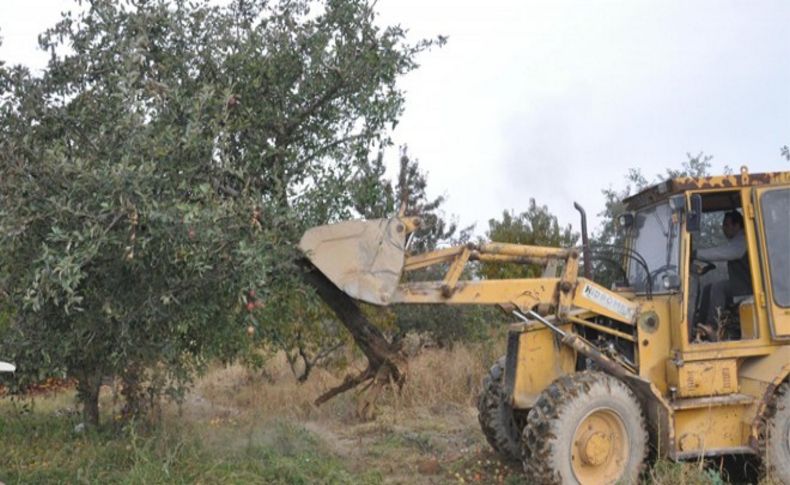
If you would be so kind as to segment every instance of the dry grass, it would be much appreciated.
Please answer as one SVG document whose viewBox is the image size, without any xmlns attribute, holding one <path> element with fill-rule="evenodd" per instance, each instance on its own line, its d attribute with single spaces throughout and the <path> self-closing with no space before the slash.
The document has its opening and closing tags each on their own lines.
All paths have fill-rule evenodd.
<svg viewBox="0 0 790 485">
<path fill-rule="evenodd" d="M 479 392 L 482 377 L 496 357 L 491 356 L 492 352 L 485 346 L 457 346 L 451 350 L 437 349 L 421 353 L 412 360 L 409 366 L 409 380 L 400 397 L 399 404 L 405 408 L 432 408 L 450 403 L 463 406 L 474 405 Z"/>
<path fill-rule="evenodd" d="M 352 407 L 347 404 L 355 397 L 353 391 L 340 396 L 317 408 L 311 403 L 326 390 L 341 383 L 344 374 L 336 374 L 323 369 L 315 369 L 304 384 L 297 383 L 283 354 L 278 354 L 271 358 L 262 372 L 251 371 L 238 364 L 226 367 L 216 366 L 198 381 L 185 407 L 186 412 L 212 412 L 232 409 L 237 413 L 250 413 L 299 419 L 343 418 Z M 407 382 L 400 394 L 389 392 L 382 395 L 380 401 L 386 412 L 405 412 L 448 405 L 473 406 L 484 374 L 499 354 L 496 347 L 481 344 L 473 346 L 456 346 L 452 349 L 431 349 L 420 353 L 409 361 Z M 358 358 L 346 372 L 351 373 L 364 368 L 364 361 Z"/>
<path fill-rule="evenodd" d="M 232 408 L 241 421 L 279 419 L 292 420 L 323 440 L 354 472 L 379 471 L 385 483 L 445 483 L 449 482 L 522 483 L 523 477 L 519 464 L 503 463 L 489 448 L 479 430 L 474 407 L 482 378 L 492 363 L 504 350 L 500 346 L 482 345 L 458 346 L 452 349 L 431 349 L 421 352 L 409 361 L 408 382 L 401 393 L 388 392 L 381 396 L 377 420 L 363 423 L 353 415 L 355 394 L 350 391 L 317 409 L 311 402 L 325 390 L 341 382 L 343 376 L 317 369 L 306 384 L 297 384 L 283 356 L 277 356 L 269 361 L 265 377 L 237 366 L 213 369 L 198 385 L 193 396 L 201 396 L 213 406 L 202 410 L 222 415 Z M 650 468 L 644 482 L 657 485 L 680 484 L 692 485 L 726 483 L 718 470 L 703 467 L 700 463 L 680 464 L 662 461 Z M 356 367 L 361 368 L 364 362 L 357 362 Z"/>
<path fill-rule="evenodd" d="M 328 389 L 340 383 L 344 375 L 316 369 L 305 384 L 297 383 L 284 357 L 278 355 L 269 360 L 264 373 L 250 371 L 238 365 L 214 368 L 200 380 L 182 408 L 182 416 L 192 422 L 209 423 L 203 439 L 208 443 L 241 442 L 259 434 L 273 422 L 296 423 L 328 446 L 354 473 L 379 472 L 385 483 L 444 483 L 464 477 L 482 477 L 489 473 L 500 483 L 508 476 L 521 474 L 519 468 L 502 464 L 489 449 L 479 429 L 474 406 L 482 377 L 498 354 L 498 349 L 489 345 L 424 350 L 409 361 L 407 382 L 401 393 L 387 391 L 380 396 L 376 419 L 366 423 L 354 415 L 356 394 L 352 391 L 339 396 L 320 407 L 313 406 L 314 399 Z M 361 369 L 364 361 L 354 363 L 355 369 Z M 243 436 L 229 428 L 245 431 Z"/>
<path fill-rule="evenodd" d="M 297 383 L 286 362 L 284 356 L 278 355 L 271 359 L 263 372 L 250 370 L 238 364 L 226 367 L 215 367 L 199 380 L 187 400 L 186 411 L 195 412 L 231 409 L 238 413 L 250 413 L 264 415 L 274 415 L 288 418 L 301 419 L 318 412 L 311 403 L 324 389 L 339 383 L 339 378 L 321 369 L 315 370 L 308 381 L 303 384 Z M 323 415 L 331 411 L 323 411 Z"/>
<path fill-rule="evenodd" d="M 6 453 L 16 456 L 43 455 L 34 463 L 22 460 L 1 462 L 5 466 L 18 466 L 16 474 L 1 477 L 27 482 L 57 480 L 73 481 L 77 476 L 90 477 L 87 481 L 113 482 L 204 481 L 287 483 L 314 483 L 317 477 L 330 476 L 320 483 L 524 483 L 520 465 L 504 463 L 491 451 L 478 427 L 475 404 L 482 376 L 504 349 L 484 344 L 443 349 L 427 349 L 410 360 L 407 383 L 402 393 L 388 392 L 381 396 L 376 420 L 365 423 L 354 416 L 355 392 L 348 392 L 317 408 L 312 403 L 317 396 L 341 382 L 344 374 L 315 369 L 307 383 L 298 384 L 282 354 L 269 359 L 265 372 L 249 370 L 239 365 L 215 366 L 198 381 L 181 406 L 165 405 L 160 435 L 144 439 L 132 436 L 128 443 L 117 437 L 84 439 L 74 435 L 73 393 L 68 392 L 37 399 L 33 408 L 22 415 L 9 404 L 0 404 L 0 424 L 7 419 Z M 678 464 L 661 461 L 650 469 L 644 482 L 659 485 L 724 483 L 718 470 L 705 469 L 700 463 Z M 101 401 L 105 416 L 111 417 L 114 405 L 110 389 L 105 388 Z M 38 429 L 40 441 L 34 449 L 24 449 L 31 429 Z M 64 439 L 81 446 L 79 454 L 52 451 L 72 447 Z M 60 430 L 50 436 L 41 430 L 59 426 Z M 47 471 L 40 463 L 48 463 L 54 471 Z M 131 448 L 133 460 L 126 456 Z M 361 369 L 361 360 L 354 365 Z"/>
</svg>

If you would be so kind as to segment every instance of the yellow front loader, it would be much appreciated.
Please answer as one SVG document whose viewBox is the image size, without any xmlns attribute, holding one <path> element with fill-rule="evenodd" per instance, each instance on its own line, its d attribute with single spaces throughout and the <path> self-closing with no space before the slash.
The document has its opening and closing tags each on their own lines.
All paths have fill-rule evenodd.
<svg viewBox="0 0 790 485">
<path fill-rule="evenodd" d="M 651 448 L 656 456 L 677 460 L 736 454 L 757 454 L 771 478 L 790 485 L 790 196 L 790 172 L 750 174 L 744 167 L 739 174 L 718 177 L 670 179 L 625 200 L 628 212 L 620 218 L 625 244 L 613 249 L 623 257 L 614 264 L 622 280 L 607 288 L 589 277 L 597 253 L 586 243 L 580 248 L 554 248 L 496 243 L 466 245 L 407 256 L 408 236 L 419 227 L 420 219 L 403 217 L 364 221 L 349 221 L 307 230 L 299 245 L 313 265 L 349 297 L 376 305 L 406 304 L 497 305 L 518 320 L 508 330 L 507 355 L 494 364 L 484 382 L 478 405 L 480 426 L 492 447 L 507 457 L 521 460 L 531 483 L 636 483 Z M 741 214 L 752 293 L 730 298 L 719 311 L 719 324 L 714 333 L 698 324 L 700 297 L 727 264 L 696 261 L 694 254 L 715 239 L 720 218 L 732 210 Z M 470 262 L 559 265 L 559 271 L 538 279 L 462 280 L 463 269 Z M 447 272 L 441 281 L 404 283 L 404 273 L 442 264 Z"/>
</svg>

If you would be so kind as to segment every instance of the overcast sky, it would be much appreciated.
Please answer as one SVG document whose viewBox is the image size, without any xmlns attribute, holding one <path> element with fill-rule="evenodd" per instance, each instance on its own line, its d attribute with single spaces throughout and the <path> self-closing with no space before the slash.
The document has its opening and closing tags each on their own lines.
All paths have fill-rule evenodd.
<svg viewBox="0 0 790 485">
<path fill-rule="evenodd" d="M 477 233 L 485 232 L 487 220 L 504 210 L 524 211 L 530 197 L 547 206 L 563 222 L 579 226 L 571 203 L 578 200 L 591 216 L 603 209 L 602 188 L 621 186 L 628 168 L 640 168 L 650 177 L 669 167 L 679 167 L 689 152 L 712 154 L 714 172 L 747 164 L 751 172 L 790 170 L 790 163 L 780 158 L 780 147 L 790 142 L 790 1 L 647 1 L 405 0 L 378 0 L 382 23 L 401 23 L 414 39 L 442 34 L 450 37 L 446 46 L 420 55 L 421 67 L 402 81 L 407 94 L 406 112 L 393 135 L 397 144 L 408 144 L 410 152 L 428 172 L 430 191 L 447 196 L 446 212 L 457 215 L 462 224 L 477 223 Z M 41 68 L 47 57 L 36 49 L 36 34 L 59 19 L 59 12 L 72 4 L 65 0 L 1 0 L 0 5 L 0 59 Z M 392 169 L 397 165 L 397 153 L 389 155 Z"/>
</svg>

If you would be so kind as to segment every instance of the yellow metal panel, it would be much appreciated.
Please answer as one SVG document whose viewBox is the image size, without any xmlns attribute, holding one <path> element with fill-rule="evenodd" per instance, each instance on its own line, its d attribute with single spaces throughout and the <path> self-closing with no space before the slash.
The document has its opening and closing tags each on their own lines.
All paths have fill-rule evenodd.
<svg viewBox="0 0 790 485">
<path fill-rule="evenodd" d="M 570 373 L 574 371 L 576 358 L 574 351 L 567 346 L 558 343 L 554 337 L 552 332 L 545 327 L 533 327 L 521 334 L 519 344 L 515 383 L 513 394 L 513 406 L 517 409 L 526 409 L 532 407 L 540 394 L 545 389 L 557 378 Z M 566 331 L 570 329 L 570 325 L 561 326 Z"/>
<path fill-rule="evenodd" d="M 676 388 L 678 397 L 692 397 L 722 395 L 738 392 L 737 364 L 735 359 L 718 360 L 693 362 L 687 362 L 678 367 L 672 360 L 667 362 L 667 374 L 669 383 Z"/>
<path fill-rule="evenodd" d="M 672 320 L 672 306 L 679 306 L 680 295 L 668 296 L 654 296 L 651 301 L 641 301 L 640 314 L 637 320 L 637 330 L 639 375 L 650 381 L 665 395 L 667 394 L 666 361 L 671 355 L 671 330 L 679 324 Z"/>
<path fill-rule="evenodd" d="M 442 282 L 419 282 L 407 283 L 399 285 L 392 298 L 390 303 L 429 303 L 462 304 L 486 304 L 495 305 L 512 303 L 521 308 L 531 308 L 539 303 L 552 302 L 559 282 L 559 278 L 537 278 L 535 279 L 513 279 L 501 280 L 459 281 L 453 294 L 449 297 L 444 297 L 442 291 Z"/>
<path fill-rule="evenodd" d="M 571 250 L 560 248 L 535 246 L 494 242 L 479 245 L 478 248 L 481 253 L 531 257 L 539 257 L 566 258 Z"/>
<path fill-rule="evenodd" d="M 633 324 L 638 314 L 639 308 L 638 304 L 585 278 L 579 278 L 574 295 L 573 304 L 576 307 L 585 309 L 621 322 Z"/>
<path fill-rule="evenodd" d="M 790 183 L 790 172 L 749 173 L 744 166 L 739 174 L 709 177 L 681 177 L 665 181 L 650 187 L 628 198 L 623 201 L 630 210 L 634 210 L 667 198 L 669 195 L 696 190 L 705 190 L 718 191 L 742 187 L 773 185 L 785 184 Z"/>
<path fill-rule="evenodd" d="M 767 348 L 772 351 L 768 356 L 755 358 L 746 360 L 741 366 L 739 370 L 739 375 L 755 380 L 777 385 L 783 381 L 790 372 L 790 345 L 769 347 Z"/>
<path fill-rule="evenodd" d="M 688 454 L 695 453 L 702 454 L 723 449 L 740 447 L 748 445 L 749 430 L 743 425 L 742 415 L 745 411 L 746 406 L 723 406 L 678 410 L 674 414 L 676 449 L 679 453 Z"/>
<path fill-rule="evenodd" d="M 407 257 L 404 262 L 404 271 L 412 271 L 435 265 L 441 263 L 450 261 L 460 254 L 467 247 L 463 246 L 454 246 L 456 247 L 447 248 Z"/>
<path fill-rule="evenodd" d="M 443 282 L 442 290 L 443 296 L 447 297 L 451 295 L 455 288 L 467 262 L 468 262 L 470 254 L 470 250 L 465 247 L 457 258 L 452 262 Z"/>
<path fill-rule="evenodd" d="M 517 256 L 494 254 L 482 254 L 477 251 L 472 251 L 470 255 L 470 260 L 483 262 L 504 264 L 509 263 L 524 264 L 547 265 L 549 261 L 558 261 L 557 259 L 553 259 L 538 257 L 533 257 Z M 556 273 L 552 276 L 556 276 Z"/>
<path fill-rule="evenodd" d="M 672 310 L 673 322 L 671 330 L 672 342 L 672 346 L 673 350 L 685 350 L 689 345 L 690 340 L 689 333 L 689 302 L 691 283 L 690 269 L 691 237 L 690 233 L 684 229 L 682 233 L 682 253 L 680 261 L 680 272 L 682 280 L 682 300 L 678 306 Z M 688 200 L 691 194 L 686 194 L 687 198 L 687 204 L 691 204 Z"/>
<path fill-rule="evenodd" d="M 558 317 L 565 319 L 572 309 L 573 305 L 574 295 L 573 291 L 577 282 L 578 270 L 578 253 L 574 250 L 569 256 L 565 263 L 559 286 Z"/>
<path fill-rule="evenodd" d="M 744 340 L 756 339 L 759 334 L 759 322 L 758 322 L 753 300 L 739 304 L 739 316 L 741 332 L 741 339 Z"/>
<path fill-rule="evenodd" d="M 682 360 L 689 362 L 708 361 L 706 360 L 729 358 L 751 357 L 771 354 L 775 346 L 768 342 L 763 342 L 761 338 L 743 341 L 715 342 L 695 344 L 696 348 L 692 351 L 681 353 Z"/>
</svg>

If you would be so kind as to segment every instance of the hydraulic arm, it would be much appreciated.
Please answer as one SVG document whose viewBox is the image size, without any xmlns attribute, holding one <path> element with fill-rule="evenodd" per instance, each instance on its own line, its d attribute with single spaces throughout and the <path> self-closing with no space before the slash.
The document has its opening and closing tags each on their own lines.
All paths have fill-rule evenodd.
<svg viewBox="0 0 790 485">
<path fill-rule="evenodd" d="M 540 322 L 556 333 L 561 342 L 594 361 L 610 373 L 618 375 L 631 371 L 605 356 L 593 345 L 574 333 L 561 330 L 560 326 L 566 324 L 580 325 L 634 342 L 631 334 L 595 323 L 591 317 L 602 316 L 628 326 L 634 326 L 639 305 L 585 278 L 579 277 L 579 251 L 575 249 L 496 243 L 463 245 L 405 257 L 408 236 L 420 226 L 419 218 L 399 217 L 367 221 L 351 221 L 314 228 L 307 231 L 299 245 L 317 269 L 339 288 L 353 298 L 377 305 L 402 304 L 497 305 L 521 319 Z M 472 261 L 546 265 L 551 261 L 559 261 L 562 266 L 561 276 L 521 279 L 461 280 L 465 266 Z M 443 280 L 424 282 L 402 282 L 402 274 L 440 264 L 447 267 Z"/>
</svg>

